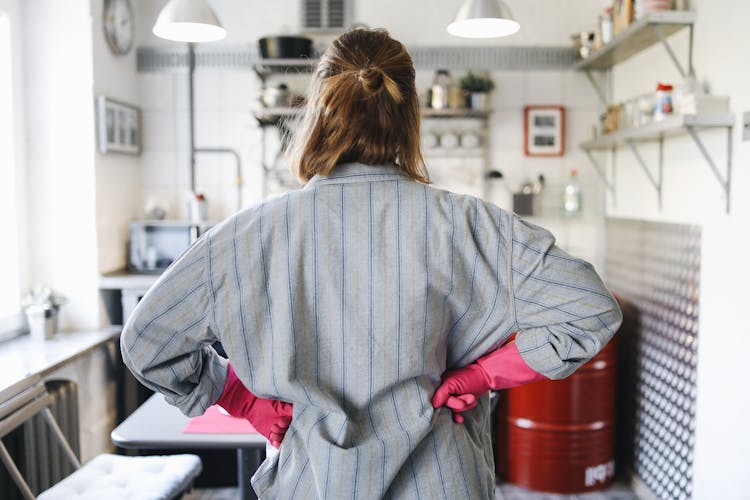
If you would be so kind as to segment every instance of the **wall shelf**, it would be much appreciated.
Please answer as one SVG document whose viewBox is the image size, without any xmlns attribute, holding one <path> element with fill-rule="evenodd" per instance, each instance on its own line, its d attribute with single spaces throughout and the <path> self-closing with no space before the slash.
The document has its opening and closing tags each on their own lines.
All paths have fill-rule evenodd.
<svg viewBox="0 0 750 500">
<path fill-rule="evenodd" d="M 615 37 L 612 41 L 593 53 L 587 58 L 581 60 L 573 67 L 577 70 L 601 70 L 608 69 L 617 64 L 623 62 L 638 53 L 662 41 L 668 36 L 694 24 L 696 16 L 694 11 L 660 11 L 646 14 L 643 18 L 634 22 L 626 29 Z"/>
<path fill-rule="evenodd" d="M 490 110 L 459 109 L 439 109 L 422 107 L 421 110 L 422 117 L 431 118 L 468 118 L 487 119 L 490 114 Z"/>
<path fill-rule="evenodd" d="M 303 113 L 304 107 L 269 107 L 258 109 L 252 113 L 260 125 L 265 126 L 279 125 L 281 121 L 300 116 Z M 427 118 L 462 119 L 481 119 L 486 120 L 490 114 L 490 110 L 454 109 L 444 109 L 422 108 L 421 111 L 422 117 Z"/>
<path fill-rule="evenodd" d="M 271 126 L 280 125 L 283 121 L 301 116 L 304 109 L 303 107 L 266 107 L 254 111 L 253 115 L 261 126 Z"/>
<path fill-rule="evenodd" d="M 656 191 L 660 210 L 662 205 L 663 172 L 664 166 L 664 139 L 671 136 L 688 134 L 696 145 L 724 192 L 726 203 L 726 213 L 730 212 L 732 133 L 735 117 L 731 114 L 701 114 L 697 115 L 675 115 L 639 128 L 620 130 L 580 144 L 607 187 L 614 194 L 614 182 L 606 176 L 605 169 L 592 154 L 593 151 L 612 151 L 613 158 L 617 148 L 626 146 L 631 150 L 639 165 Z M 721 171 L 703 142 L 698 135 L 698 131 L 709 129 L 725 129 L 727 133 L 727 161 L 724 175 Z M 657 168 L 655 175 L 638 150 L 638 143 L 657 142 L 659 147 Z"/>
<path fill-rule="evenodd" d="M 628 142 L 649 142 L 659 140 L 666 137 L 685 134 L 688 128 L 700 129 L 733 127 L 735 120 L 735 116 L 731 114 L 702 114 L 698 115 L 676 115 L 668 117 L 661 121 L 655 122 L 636 128 L 623 129 L 580 144 L 581 148 L 585 150 L 609 150 L 614 147 L 626 146 Z"/>
<path fill-rule="evenodd" d="M 277 59 L 259 59 L 253 66 L 254 71 L 263 79 L 272 74 L 308 74 L 313 72 L 320 59 L 311 59 L 301 58 L 285 59 L 279 58 Z"/>
<path fill-rule="evenodd" d="M 485 153 L 485 149 L 482 147 L 468 147 L 458 146 L 450 148 L 437 146 L 439 147 L 423 148 L 423 156 L 430 159 L 437 158 L 443 159 L 452 158 L 464 159 L 471 158 L 475 158 L 484 159 Z"/>
<path fill-rule="evenodd" d="M 689 134 L 725 193 L 726 213 L 730 211 L 732 136 L 735 117 L 732 113 L 716 114 L 673 115 L 641 127 L 619 130 L 585 142 L 580 145 L 612 194 L 615 195 L 614 176 L 616 150 L 624 146 L 628 147 L 657 193 L 659 208 L 662 208 L 663 164 L 664 140 L 671 136 Z M 585 72 L 604 106 L 609 105 L 607 95 L 611 95 L 612 78 L 608 79 L 610 93 L 599 84 L 592 74 L 593 70 L 606 71 L 609 76 L 614 66 L 655 45 L 661 43 L 675 67 L 683 79 L 695 76 L 692 62 L 693 52 L 693 31 L 696 15 L 694 11 L 669 11 L 650 12 L 620 33 L 610 42 L 586 58 L 577 62 L 572 69 Z M 698 131 L 707 129 L 725 129 L 727 133 L 727 157 L 724 175 L 699 136 Z M 667 37 L 685 28 L 689 30 L 687 69 L 684 68 L 668 41 Z M 658 165 L 655 173 L 650 169 L 639 150 L 638 143 L 659 142 Z M 604 167 L 592 153 L 596 151 L 612 151 L 612 175 L 608 178 Z"/>
</svg>

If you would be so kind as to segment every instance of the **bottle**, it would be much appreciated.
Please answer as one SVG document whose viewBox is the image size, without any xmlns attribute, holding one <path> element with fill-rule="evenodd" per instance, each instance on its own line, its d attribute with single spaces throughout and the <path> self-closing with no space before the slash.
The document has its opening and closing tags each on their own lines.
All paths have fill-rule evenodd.
<svg viewBox="0 0 750 500">
<path fill-rule="evenodd" d="M 430 107 L 436 109 L 446 109 L 449 105 L 450 89 L 454 86 L 449 71 L 445 69 L 440 69 L 436 71 L 430 91 Z"/>
<path fill-rule="evenodd" d="M 581 189 L 578 177 L 578 173 L 576 169 L 571 169 L 569 179 L 564 189 L 563 200 L 563 209 L 565 214 L 569 216 L 579 215 L 581 212 Z"/>
<path fill-rule="evenodd" d="M 599 16 L 599 20 L 600 40 L 603 46 L 611 42 L 613 38 L 613 28 L 612 7 L 608 7 L 601 12 Z"/>
<path fill-rule="evenodd" d="M 658 82 L 654 108 L 654 120 L 657 121 L 663 120 L 667 116 L 672 114 L 673 110 L 672 95 L 673 85 L 659 83 Z"/>
<path fill-rule="evenodd" d="M 207 221 L 207 203 L 205 197 L 202 193 L 191 193 L 188 205 L 189 220 L 196 225 Z"/>
</svg>

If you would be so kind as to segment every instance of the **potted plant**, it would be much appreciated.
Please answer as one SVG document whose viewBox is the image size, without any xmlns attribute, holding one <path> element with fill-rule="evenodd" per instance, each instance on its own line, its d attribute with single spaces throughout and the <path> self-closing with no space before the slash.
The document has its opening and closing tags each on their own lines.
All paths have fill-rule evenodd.
<svg viewBox="0 0 750 500">
<path fill-rule="evenodd" d="M 489 109 L 489 94 L 495 87 L 494 82 L 487 72 L 474 72 L 470 71 L 462 77 L 460 82 L 462 91 L 464 92 L 467 102 L 467 107 L 471 109 L 484 110 Z"/>
<path fill-rule="evenodd" d="M 38 285 L 33 288 L 23 297 L 22 304 L 24 308 L 29 325 L 32 337 L 42 339 L 50 339 L 57 331 L 59 308 L 68 301 L 64 296 L 54 291 L 49 287 L 45 285 Z"/>
</svg>

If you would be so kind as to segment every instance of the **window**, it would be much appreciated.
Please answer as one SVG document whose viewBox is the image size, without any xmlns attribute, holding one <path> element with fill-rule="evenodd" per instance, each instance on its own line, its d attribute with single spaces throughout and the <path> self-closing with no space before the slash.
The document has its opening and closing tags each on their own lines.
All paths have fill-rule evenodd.
<svg viewBox="0 0 750 500">
<path fill-rule="evenodd" d="M 18 334 L 23 326 L 23 319 L 21 314 L 20 293 L 19 233 L 16 190 L 17 186 L 17 175 L 15 159 L 16 141 L 14 131 L 15 114 L 18 110 L 13 98 L 13 74 L 11 43 L 11 27 L 9 15 L 0 10 L 0 111 L 0 148 L 0 230 L 2 237 L 0 244 L 0 295 L 0 339 Z"/>
</svg>

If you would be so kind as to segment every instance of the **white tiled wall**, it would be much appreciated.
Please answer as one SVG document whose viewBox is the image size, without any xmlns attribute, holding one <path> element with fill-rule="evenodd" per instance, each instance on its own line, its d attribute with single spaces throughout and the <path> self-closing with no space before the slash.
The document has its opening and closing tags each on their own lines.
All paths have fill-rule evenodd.
<svg viewBox="0 0 750 500">
<path fill-rule="evenodd" d="M 592 261 L 601 269 L 601 244 L 600 237 L 603 189 L 597 175 L 577 148 L 577 144 L 590 137 L 591 126 L 598 118 L 596 98 L 585 76 L 566 71 L 506 72 L 493 72 L 496 88 L 493 94 L 489 132 L 490 166 L 503 172 L 509 189 L 517 190 L 524 181 L 544 174 L 546 186 L 542 194 L 542 213 L 533 220 L 553 230 L 563 247 Z M 144 151 L 141 161 L 142 205 L 149 198 L 159 201 L 167 208 L 170 218 L 185 218 L 189 183 L 187 107 L 187 74 L 183 72 L 151 72 L 138 75 L 143 110 Z M 195 77 L 196 147 L 225 147 L 237 150 L 242 158 L 244 185 L 243 194 L 244 206 L 260 201 L 262 195 L 261 146 L 262 134 L 251 113 L 257 108 L 261 81 L 251 70 L 197 68 Z M 566 155 L 560 158 L 530 158 L 523 155 L 523 107 L 529 104 L 553 104 L 566 106 Z M 196 170 L 196 189 L 206 194 L 212 219 L 219 220 L 231 214 L 236 208 L 234 165 L 229 156 L 198 155 Z M 471 182 L 481 194 L 483 161 L 474 154 L 462 158 L 454 151 L 448 151 L 450 159 L 441 159 L 438 151 L 426 151 L 427 163 L 439 185 L 459 191 L 471 191 Z M 561 195 L 570 170 L 578 169 L 584 193 L 584 212 L 579 219 L 561 219 Z M 446 120 L 424 119 L 423 130 L 439 133 L 447 131 L 458 133 L 482 128 L 476 120 Z M 275 77 L 274 82 L 287 81 L 295 92 L 304 92 L 308 77 Z M 272 161 L 278 142 L 275 128 L 267 128 L 268 163 Z M 433 76 L 432 71 L 419 71 L 417 79 L 421 94 L 425 94 Z M 458 79 L 462 73 L 455 71 L 454 78 Z"/>
<path fill-rule="evenodd" d="M 602 184 L 575 145 L 588 137 L 598 114 L 595 94 L 584 76 L 567 71 L 494 72 L 497 87 L 492 96 L 494 112 L 490 120 L 491 167 L 503 171 L 509 188 L 516 189 L 525 180 L 543 174 L 548 182 L 542 201 L 543 214 L 536 220 L 555 232 L 561 245 L 601 266 L 601 239 Z M 189 185 L 187 149 L 187 72 L 139 73 L 139 91 L 144 114 L 144 154 L 141 161 L 141 205 L 149 198 L 158 200 L 168 208 L 171 218 L 185 217 Z M 252 71 L 198 68 L 195 77 L 196 145 L 206 147 L 229 147 L 237 150 L 242 157 L 244 185 L 243 194 L 244 206 L 261 199 L 261 134 L 251 115 L 252 109 L 258 106 L 259 80 Z M 389 0 L 377 3 L 353 1 L 353 18 L 374 27 L 384 27 L 408 46 L 489 44 L 485 41 L 461 40 L 446 34 L 445 27 L 455 14 L 459 4 L 452 0 L 431 1 L 429 9 L 421 2 L 406 3 Z M 524 23 L 520 33 L 501 42 L 512 45 L 568 45 L 570 33 L 590 28 L 599 6 L 598 0 L 579 1 L 575 10 L 562 3 L 539 0 L 509 0 L 508 4 L 518 19 L 535 19 Z M 223 43 L 255 45 L 259 37 L 271 34 L 299 32 L 299 2 L 292 0 L 275 2 L 275 7 L 254 6 L 251 12 L 241 1 L 215 0 L 210 2 L 230 33 Z M 567 107 L 567 154 L 562 158 L 528 158 L 523 155 L 523 107 L 528 104 L 559 104 Z M 218 220 L 228 215 L 237 207 L 232 162 L 220 156 L 199 156 L 197 162 L 197 189 L 207 195 L 210 216 Z M 571 221 L 559 217 L 561 192 L 571 168 L 579 170 L 584 193 L 584 215 L 579 219 Z M 463 168 L 463 172 L 477 170 L 477 160 L 441 162 L 428 155 L 428 166 L 432 164 L 436 178 L 443 178 L 454 168 Z M 140 25 L 150 26 L 158 11 L 159 5 L 142 0 L 137 3 Z M 304 93 L 308 77 L 274 77 L 273 83 L 284 81 L 296 92 Z M 170 44 L 141 29 L 137 44 L 144 46 L 161 46 Z M 266 162 L 273 163 L 277 140 L 274 129 L 268 129 Z M 432 79 L 432 71 L 418 71 L 417 86 L 425 93 Z M 316 44 L 323 48 L 330 36 L 318 36 Z M 419 29 L 414 29 L 414 18 L 420 19 Z M 458 191 L 467 186 L 455 185 Z"/>
<path fill-rule="evenodd" d="M 726 388 L 741 379 L 750 337 L 743 313 L 750 293 L 747 266 L 741 265 L 748 242 L 750 214 L 750 181 L 747 143 L 739 142 L 739 127 L 735 127 L 734 177 L 732 215 L 726 215 L 718 186 L 692 143 L 683 138 L 670 141 L 666 150 L 664 205 L 659 211 L 654 192 L 626 150 L 618 153 L 617 194 L 606 201 L 609 215 L 703 224 L 704 239 L 699 364 L 698 422 L 695 467 L 695 498 L 742 498 L 750 488 L 750 477 L 744 472 L 745 452 L 750 446 L 747 434 L 741 431 L 750 416 L 749 391 L 726 394 Z M 554 231 L 564 246 L 592 260 L 601 270 L 602 220 L 598 215 L 603 204 L 603 186 L 576 144 L 588 138 L 600 111 L 587 78 L 575 72 L 549 73 L 502 72 L 494 74 L 497 85 L 493 98 L 492 135 L 492 166 L 504 171 L 512 188 L 526 177 L 544 173 L 548 180 L 544 203 L 546 213 L 538 221 Z M 174 216 L 183 216 L 187 187 L 186 120 L 187 98 L 185 73 L 138 74 L 139 95 L 144 112 L 145 153 L 141 159 L 142 193 L 139 205 L 150 195 L 165 201 Z M 196 81 L 198 146 L 229 146 L 240 150 L 244 167 L 246 204 L 260 198 L 261 190 L 258 182 L 259 134 L 249 114 L 257 96 L 258 82 L 252 72 L 199 70 Z M 695 40 L 695 58 L 697 74 L 716 94 L 730 94 L 733 112 L 750 109 L 747 56 L 749 3 L 732 0 L 694 0 L 698 17 Z M 394 36 L 411 45 L 441 45 L 485 43 L 455 40 L 443 31 L 461 2 L 444 0 L 426 3 L 389 0 L 381 2 L 355 1 L 355 20 L 388 28 Z M 558 2 L 547 0 L 506 0 L 523 26 L 519 34 L 500 43 L 523 45 L 566 45 L 570 33 L 591 28 L 601 1 Z M 259 3 L 234 0 L 211 0 L 229 32 L 228 44 L 254 44 L 259 36 L 295 32 L 298 28 L 298 0 Z M 524 105 L 546 103 L 567 106 L 567 155 L 561 159 L 528 159 L 522 153 L 521 109 Z M 615 69 L 615 96 L 623 99 L 653 89 L 656 79 L 669 81 L 676 78 L 660 46 Z M 221 158 L 199 158 L 199 187 L 207 191 L 214 219 L 228 214 L 234 202 L 234 191 L 225 177 L 232 166 Z M 573 224 L 553 215 L 568 168 L 578 168 L 583 180 L 585 215 Z M 148 32 L 163 2 L 136 0 L 138 46 L 169 45 Z M 721 163 L 725 147 L 716 133 L 705 133 L 704 138 Z M 670 39 L 682 58 L 687 41 L 685 34 Z M 426 88 L 432 76 L 428 72 L 417 76 L 421 88 Z M 653 159 L 655 152 L 646 148 L 643 155 Z M 414 29 L 414 19 L 420 19 L 419 29 Z"/>
<path fill-rule="evenodd" d="M 655 192 L 628 150 L 619 151 L 617 159 L 617 199 L 608 201 L 608 213 L 614 216 L 702 225 L 702 248 L 700 314 L 694 478 L 694 499 L 745 499 L 750 489 L 745 457 L 750 445 L 750 436 L 742 430 L 750 414 L 750 391 L 730 389 L 736 381 L 743 380 L 747 353 L 750 348 L 750 332 L 745 313 L 750 292 L 750 271 L 745 263 L 750 237 L 750 183 L 750 142 L 742 142 L 739 118 L 733 130 L 731 213 L 726 213 L 724 196 L 708 165 L 691 139 L 685 135 L 666 140 L 664 154 L 665 159 L 663 205 L 658 209 Z M 694 40 L 694 65 L 699 80 L 715 95 L 730 95 L 730 111 L 738 116 L 750 108 L 750 69 L 747 51 L 750 40 L 747 21 L 750 17 L 750 3 L 731 0 L 696 0 L 692 2 L 697 15 Z M 614 73 L 615 99 L 622 99 L 655 89 L 657 81 L 679 83 L 680 79 L 662 46 L 656 46 L 617 67 Z M 699 133 L 722 173 L 726 167 L 727 152 L 726 131 L 705 131 Z M 679 58 L 685 66 L 689 34 L 684 31 L 668 39 Z M 642 153 L 655 169 L 656 147 L 644 147 Z"/>
</svg>

